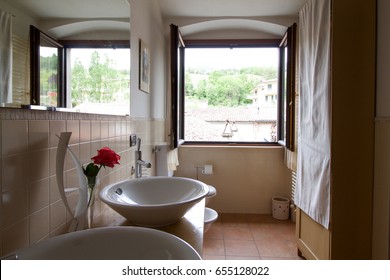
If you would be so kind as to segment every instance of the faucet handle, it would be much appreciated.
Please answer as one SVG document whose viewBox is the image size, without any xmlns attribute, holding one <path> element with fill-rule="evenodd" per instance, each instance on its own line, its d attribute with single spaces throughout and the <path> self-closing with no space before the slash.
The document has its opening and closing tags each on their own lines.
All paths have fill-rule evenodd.
<svg viewBox="0 0 390 280">
<path fill-rule="evenodd" d="M 136 142 L 137 144 L 137 151 L 140 151 L 141 145 L 141 138 L 138 137 Z"/>
</svg>

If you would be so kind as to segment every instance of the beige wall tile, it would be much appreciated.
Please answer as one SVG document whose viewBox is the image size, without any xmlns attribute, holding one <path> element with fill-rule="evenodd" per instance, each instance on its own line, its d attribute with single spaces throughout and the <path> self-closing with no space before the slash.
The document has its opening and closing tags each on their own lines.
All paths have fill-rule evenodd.
<svg viewBox="0 0 390 280">
<path fill-rule="evenodd" d="M 28 204 L 29 206 L 28 195 L 28 190 L 27 185 L 19 188 L 15 188 L 9 191 L 2 193 L 2 226 L 3 228 L 11 225 L 27 217 L 29 213 Z"/>
<path fill-rule="evenodd" d="M 91 141 L 91 122 L 89 121 L 80 121 L 80 143 L 88 142 Z"/>
<path fill-rule="evenodd" d="M 69 151 L 66 152 L 65 163 L 65 170 L 67 170 L 72 169 L 76 167 L 76 165 Z M 77 158 L 78 159 L 80 158 L 79 149 L 80 151 L 79 144 L 72 144 L 74 145 L 69 145 L 69 148 Z"/>
<path fill-rule="evenodd" d="M 91 162 L 91 157 L 95 156 L 96 154 L 91 155 L 91 146 L 90 142 L 85 142 L 87 143 L 81 143 L 79 147 L 80 149 L 79 155 L 79 159 L 80 163 L 84 164 L 85 165 Z"/>
<path fill-rule="evenodd" d="M 284 157 L 283 149 L 278 147 L 273 148 L 255 147 L 232 148 L 228 147 L 192 147 L 186 146 L 179 149 L 179 160 L 180 164 L 174 174 L 176 176 L 183 176 L 198 179 L 210 185 L 214 186 L 217 190 L 217 196 L 213 197 L 210 202 L 210 206 L 219 212 L 224 213 L 246 213 L 269 214 L 271 213 L 272 196 L 285 196 L 290 197 L 291 191 L 291 173 L 284 164 Z M 213 175 L 203 175 L 198 167 L 202 167 L 206 164 L 213 164 Z"/>
<path fill-rule="evenodd" d="M 90 143 L 90 154 L 92 158 L 94 156 L 97 155 L 97 151 L 102 148 L 102 145 L 100 140 L 98 141 L 94 141 Z"/>
<path fill-rule="evenodd" d="M 67 120 L 66 123 L 66 131 L 68 132 L 72 132 L 71 139 L 70 137 L 69 143 L 70 145 L 74 144 L 78 144 L 80 140 L 80 122 L 77 120 Z"/>
<path fill-rule="evenodd" d="M 61 132 L 66 132 L 66 121 L 64 120 L 50 120 L 49 123 L 49 137 L 50 147 L 53 148 L 57 147 L 58 145 L 58 137 L 56 136 L 60 136 Z"/>
<path fill-rule="evenodd" d="M 125 121 L 120 121 L 121 129 L 121 134 L 122 136 L 126 136 L 128 134 L 127 129 L 127 122 Z"/>
<path fill-rule="evenodd" d="M 29 166 L 28 164 L 29 178 L 30 182 L 33 182 L 39 180 L 45 179 L 49 177 L 49 165 L 50 161 L 49 154 L 49 150 L 40 150 L 36 151 L 33 151 L 28 153 L 28 158 Z"/>
<path fill-rule="evenodd" d="M 27 152 L 28 146 L 28 121 L 22 120 L 2 120 L 2 154 L 3 156 L 23 153 Z"/>
<path fill-rule="evenodd" d="M 105 139 L 109 137 L 109 122 L 107 121 L 101 121 L 101 139 Z"/>
<path fill-rule="evenodd" d="M 115 121 L 115 136 L 121 136 L 122 134 L 122 130 L 121 121 Z"/>
<path fill-rule="evenodd" d="M 58 139 L 55 135 L 65 131 L 73 131 L 69 147 L 81 161 L 89 162 L 91 157 L 97 154 L 97 150 L 105 146 L 112 148 L 121 155 L 121 165 L 114 168 L 102 169 L 99 175 L 99 189 L 114 182 L 126 179 L 130 177 L 131 168 L 134 164 L 134 148 L 128 147 L 128 137 L 133 127 L 133 120 L 114 120 L 110 118 L 98 120 L 92 119 L 75 120 L 73 115 L 67 120 L 67 113 L 53 115 L 53 119 L 15 120 L 1 120 L 0 143 L 0 155 L 1 177 L 0 184 L 2 193 L 1 208 L 1 245 L 0 249 L 2 255 L 46 238 L 67 232 L 72 215 L 68 213 L 58 191 L 56 176 L 56 156 Z M 164 132 L 160 133 L 158 128 L 163 126 L 144 120 L 137 120 L 139 131 L 133 130 L 138 134 L 143 136 L 145 157 L 152 157 L 151 149 L 154 139 L 163 138 Z M 79 178 L 73 161 L 67 151 L 64 181 L 66 187 L 79 188 Z M 96 219 L 101 225 L 112 224 L 112 217 L 109 213 L 111 209 L 98 200 L 96 204 Z M 78 201 L 78 190 L 67 194 L 68 202 L 73 211 Z M 155 133 L 146 133 L 150 127 L 154 127 Z M 154 138 L 146 140 L 146 135 Z M 52 113 L 39 115 L 44 117 Z"/>
<path fill-rule="evenodd" d="M 64 205 L 62 201 L 58 201 L 50 205 L 50 230 L 52 231 L 54 230 L 63 224 L 66 223 L 66 210 Z"/>
<path fill-rule="evenodd" d="M 49 184 L 49 178 L 33 183 L 29 184 L 29 213 L 33 213 L 38 211 L 48 206 L 50 201 Z"/>
<path fill-rule="evenodd" d="M 49 121 L 47 120 L 30 120 L 29 122 L 28 137 L 28 143 L 29 151 L 34 151 L 44 149 L 48 149 L 49 145 Z"/>
<path fill-rule="evenodd" d="M 49 176 L 52 176 L 56 174 L 56 168 L 57 152 L 57 148 L 53 148 L 49 149 Z"/>
<path fill-rule="evenodd" d="M 2 256 L 9 254 L 20 248 L 25 247 L 29 245 L 29 222 L 27 218 L 22 220 L 3 230 L 2 235 Z"/>
<path fill-rule="evenodd" d="M 2 170 L 3 174 L 1 179 L 2 185 L 2 192 L 8 191 L 13 188 L 21 187 L 26 185 L 28 181 L 28 160 L 26 160 L 26 154 L 15 154 L 17 155 L 3 157 L 1 158 L 2 164 Z"/>
<path fill-rule="evenodd" d="M 46 207 L 31 215 L 29 224 L 30 226 L 30 244 L 33 244 L 43 239 L 48 237 L 50 232 L 49 225 L 50 220 L 49 211 L 49 207 Z"/>
<path fill-rule="evenodd" d="M 108 126 L 109 129 L 108 133 L 108 137 L 111 138 L 116 136 L 116 121 L 109 121 Z"/>
<path fill-rule="evenodd" d="M 57 181 L 57 177 L 55 176 L 51 176 L 49 180 L 49 196 L 50 204 L 55 202 L 61 199 L 61 197 L 58 188 Z M 65 181 L 64 184 L 66 187 L 66 180 L 63 181 Z M 64 179 L 66 179 L 65 177 Z"/>
<path fill-rule="evenodd" d="M 93 141 L 100 140 L 101 136 L 101 126 L 100 121 L 91 121 L 91 140 Z"/>
</svg>

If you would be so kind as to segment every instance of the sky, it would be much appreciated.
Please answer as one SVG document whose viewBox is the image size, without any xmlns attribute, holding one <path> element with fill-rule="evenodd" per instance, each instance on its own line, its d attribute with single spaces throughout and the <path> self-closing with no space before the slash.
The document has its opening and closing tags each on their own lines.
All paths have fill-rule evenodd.
<svg viewBox="0 0 390 280">
<path fill-rule="evenodd" d="M 239 69 L 244 67 L 259 66 L 259 67 L 266 66 L 278 67 L 279 48 L 236 48 L 232 49 L 226 48 L 213 48 L 209 49 L 197 48 L 186 48 L 185 53 L 186 62 L 186 67 L 193 68 L 208 66 L 208 68 L 219 69 Z"/>
<path fill-rule="evenodd" d="M 72 68 L 74 60 L 75 60 L 77 56 L 82 63 L 86 69 L 89 65 L 90 60 L 92 51 L 97 50 L 99 53 L 101 59 L 105 58 L 104 57 L 104 53 L 107 53 L 114 62 L 118 69 L 130 69 L 130 49 L 97 49 L 77 48 L 73 48 L 71 52 L 72 62 Z M 40 53 L 42 57 L 52 56 L 53 54 L 57 54 L 57 48 L 44 47 L 40 47 Z"/>
<path fill-rule="evenodd" d="M 186 67 L 194 68 L 205 67 L 215 69 L 239 69 L 244 67 L 259 66 L 267 66 L 278 67 L 278 60 L 279 48 L 235 48 L 231 49 L 227 48 L 212 48 L 208 49 L 200 48 L 186 48 Z M 130 62 L 130 51 L 127 49 L 97 49 L 103 59 L 105 52 L 109 53 L 114 62 L 118 67 L 120 69 L 128 69 Z M 88 67 L 91 55 L 91 49 L 86 49 L 76 48 L 72 50 L 72 62 L 74 57 L 78 57 L 85 67 Z M 43 56 L 51 56 L 52 50 L 44 48 L 47 50 L 41 50 Z"/>
<path fill-rule="evenodd" d="M 117 67 L 117 69 L 130 69 L 130 50 L 128 49 L 92 49 L 94 50 L 89 49 L 74 48 L 71 53 L 72 61 L 72 68 L 73 66 L 73 62 L 77 56 L 84 66 L 84 67 L 88 67 L 89 65 L 90 60 L 91 56 L 91 53 L 95 50 L 98 51 L 101 61 L 105 57 L 104 54 L 107 53 Z"/>
</svg>

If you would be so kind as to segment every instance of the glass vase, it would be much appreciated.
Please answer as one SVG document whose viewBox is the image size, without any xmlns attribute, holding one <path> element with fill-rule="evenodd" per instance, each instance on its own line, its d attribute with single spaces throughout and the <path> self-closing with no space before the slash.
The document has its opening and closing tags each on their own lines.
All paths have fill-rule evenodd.
<svg viewBox="0 0 390 280">
<path fill-rule="evenodd" d="M 88 185 L 87 183 L 88 189 L 88 193 L 87 212 L 87 225 L 90 230 L 93 226 L 94 210 L 94 205 L 96 197 L 95 192 L 96 194 L 96 177 L 87 177 Z"/>
</svg>

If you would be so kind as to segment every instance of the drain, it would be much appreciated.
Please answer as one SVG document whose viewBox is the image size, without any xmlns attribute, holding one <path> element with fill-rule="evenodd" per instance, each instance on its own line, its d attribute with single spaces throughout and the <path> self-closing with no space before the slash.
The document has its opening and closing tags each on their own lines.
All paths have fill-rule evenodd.
<svg viewBox="0 0 390 280">
<path fill-rule="evenodd" d="M 123 192 L 121 188 L 118 188 L 114 191 L 119 195 L 121 195 Z"/>
</svg>

